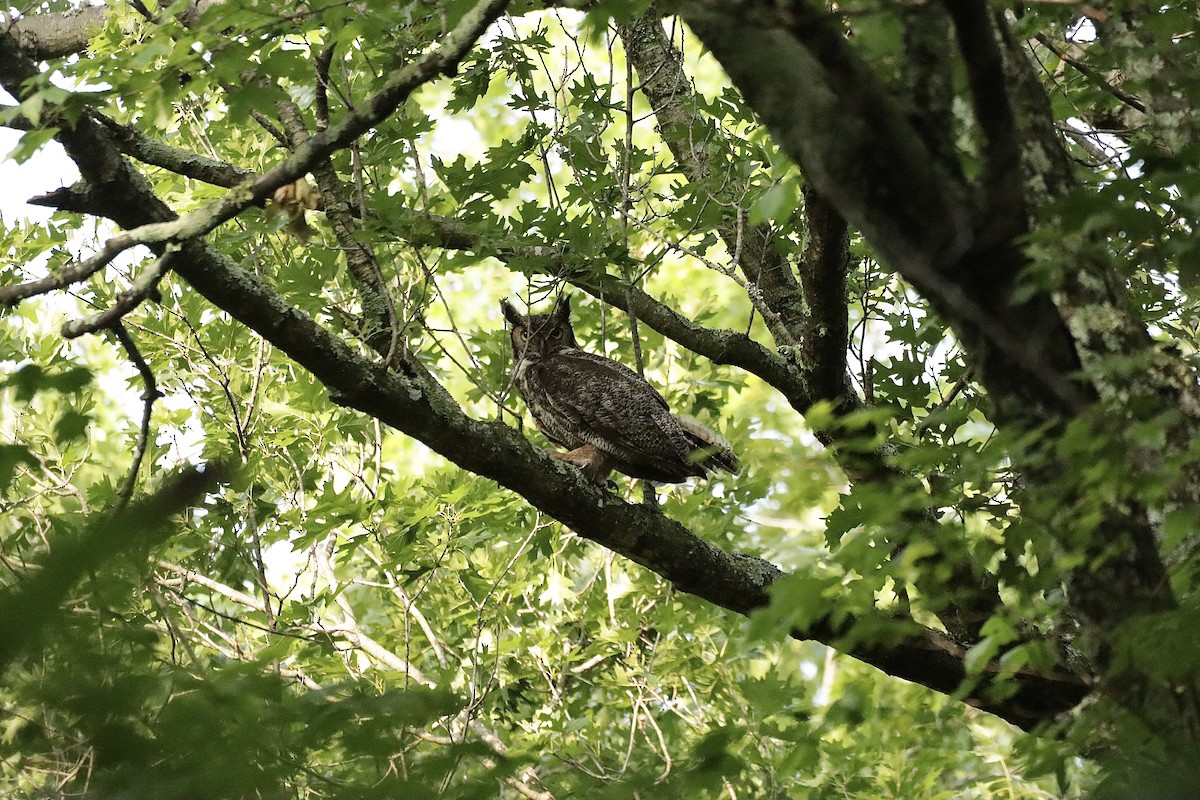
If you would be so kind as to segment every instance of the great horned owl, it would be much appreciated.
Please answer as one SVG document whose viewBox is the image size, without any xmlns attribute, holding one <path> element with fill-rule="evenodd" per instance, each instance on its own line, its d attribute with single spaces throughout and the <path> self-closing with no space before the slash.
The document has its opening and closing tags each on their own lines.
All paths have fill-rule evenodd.
<svg viewBox="0 0 1200 800">
<path fill-rule="evenodd" d="M 563 296 L 549 314 L 523 316 L 505 299 L 500 305 L 510 324 L 514 359 L 514 382 L 539 428 L 547 438 L 571 451 L 553 456 L 579 466 L 591 481 L 604 484 L 612 468 L 632 477 L 663 483 L 680 483 L 692 476 L 704 477 L 717 470 L 736 472 L 739 464 L 727 441 L 698 423 L 672 415 L 664 398 L 638 374 L 617 361 L 579 349 L 569 319 L 569 298 Z"/>
</svg>

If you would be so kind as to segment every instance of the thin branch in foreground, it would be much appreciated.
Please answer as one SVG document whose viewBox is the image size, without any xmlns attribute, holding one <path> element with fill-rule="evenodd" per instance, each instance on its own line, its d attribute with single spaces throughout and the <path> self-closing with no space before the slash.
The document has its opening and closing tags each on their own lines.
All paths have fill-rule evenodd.
<svg viewBox="0 0 1200 800">
<path fill-rule="evenodd" d="M 113 327 L 127 314 L 156 292 L 158 284 L 167 270 L 173 254 L 178 251 L 178 245 L 169 244 L 163 254 L 157 258 L 153 264 L 141 274 L 129 289 L 118 294 L 116 302 L 105 310 L 81 320 L 70 320 L 63 324 L 61 331 L 64 338 L 71 339 L 90 333 Z"/>
<path fill-rule="evenodd" d="M 1044 33 L 1036 33 L 1034 38 L 1058 58 L 1075 69 L 1091 83 L 1128 106 L 1142 113 L 1146 113 L 1146 106 L 1141 100 L 1113 85 L 1095 70 L 1082 61 L 1070 55 L 1067 51 L 1056 44 Z"/>
<path fill-rule="evenodd" d="M 14 306 L 23 300 L 65 288 L 70 285 L 87 279 L 107 266 L 116 256 L 136 243 L 117 241 L 121 236 L 108 240 L 100 251 L 84 261 L 67 267 L 43 278 L 20 284 L 0 287 L 0 305 Z"/>
<path fill-rule="evenodd" d="M 20 584 L 0 594 L 0 627 L 6 634 L 0 641 L 0 671 L 16 658 L 34 648 L 41 633 L 60 613 L 64 598 L 82 578 L 105 562 L 137 549 L 139 545 L 158 541 L 174 528 L 175 515 L 196 504 L 231 472 L 222 464 L 209 464 L 201 468 L 190 467 L 167 479 L 161 488 L 116 514 L 106 514 L 90 519 L 79 536 L 59 535 L 41 562 L 41 568 Z"/>
<path fill-rule="evenodd" d="M 118 321 L 109 328 L 129 357 L 142 379 L 144 387 L 142 396 L 143 404 L 143 414 L 135 447 L 133 460 L 118 494 L 116 509 L 119 513 L 127 506 L 132 496 L 140 470 L 148 445 L 153 407 L 156 400 L 164 395 L 158 390 L 154 375 L 137 346 L 122 322 Z"/>
</svg>

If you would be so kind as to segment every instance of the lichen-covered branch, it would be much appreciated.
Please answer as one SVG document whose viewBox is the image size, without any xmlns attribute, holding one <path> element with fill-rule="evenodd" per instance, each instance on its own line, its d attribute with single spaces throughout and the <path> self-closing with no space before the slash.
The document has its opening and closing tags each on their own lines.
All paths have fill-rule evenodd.
<svg viewBox="0 0 1200 800">
<path fill-rule="evenodd" d="M 80 52 L 86 48 L 91 37 L 102 27 L 109 9 L 102 5 L 82 7 L 63 12 L 37 14 L 19 18 L 4 26 L 17 42 L 20 49 L 33 59 L 38 61 L 66 56 Z"/>
<path fill-rule="evenodd" d="M 70 320 L 62 325 L 62 336 L 67 339 L 77 338 L 83 335 L 100 331 L 118 324 L 123 317 L 156 292 L 158 284 L 166 273 L 172 255 L 178 248 L 174 245 L 168 245 L 160 256 L 148 267 L 144 269 L 128 290 L 119 293 L 115 302 L 107 309 L 81 320 Z"/>
<path fill-rule="evenodd" d="M 699 111 L 697 100 L 682 66 L 682 57 L 663 30 L 660 10 L 654 5 L 630 24 L 617 27 L 621 40 L 640 80 L 639 88 L 653 108 L 661 137 L 692 186 L 706 189 L 724 210 L 717 230 L 728 252 L 752 289 L 761 293 L 761 301 L 772 313 L 765 319 L 778 345 L 789 345 L 800 340 L 806 314 L 790 260 L 773 244 L 777 232 L 767 223 L 752 226 L 747 223 L 748 212 L 742 190 L 732 172 L 735 160 L 720 128 Z"/>
<path fill-rule="evenodd" d="M 815 398 L 830 401 L 843 413 L 861 408 L 863 404 L 850 384 L 847 363 L 849 332 L 848 315 L 847 276 L 850 259 L 848 226 L 839 213 L 812 187 L 806 185 L 802 190 L 806 227 L 806 240 L 799 264 L 802 292 L 807 313 L 803 321 L 803 362 L 806 366 Z"/>
<path fill-rule="evenodd" d="M 70 266 L 42 278 L 20 284 L 0 286 L 0 305 L 14 305 L 23 300 L 50 292 L 85 280 L 104 268 L 119 254 L 120 250 L 114 249 L 110 252 L 106 246 L 101 252 L 86 260 Z"/>
<path fill-rule="evenodd" d="M 122 152 L 143 163 L 159 167 L 183 176 L 226 188 L 232 188 L 256 177 L 255 173 L 251 170 L 176 147 L 154 139 L 129 126 L 123 125 L 101 114 L 96 114 L 96 118 L 109 129 L 114 141 Z"/>
<path fill-rule="evenodd" d="M 974 358 L 982 381 L 999 400 L 1013 399 L 994 411 L 1002 418 L 1040 418 L 1085 407 L 1091 394 L 1080 382 L 1073 342 L 1048 296 L 1038 294 L 1010 303 L 1008 290 L 995 288 L 994 278 L 1018 273 L 1021 255 L 1011 241 L 978 237 L 983 225 L 974 212 L 973 190 L 951 175 L 933 155 L 901 106 L 843 36 L 839 26 L 825 10 L 801 1 L 781 10 L 769 3 L 690 2 L 677 4 L 685 20 L 710 49 L 780 144 L 800 165 L 807 178 L 872 245 L 884 261 L 920 290 L 953 326 Z"/>
<path fill-rule="evenodd" d="M 204 235 L 248 208 L 261 204 L 281 187 L 300 178 L 322 159 L 345 147 L 391 114 L 415 89 L 438 76 L 452 71 L 482 33 L 503 11 L 509 0 L 483 0 L 470 10 L 442 40 L 439 46 L 419 59 L 393 71 L 387 78 L 382 89 L 332 127 L 316 134 L 298 147 L 294 154 L 264 174 L 235 187 L 220 199 L 170 221 L 149 223 L 130 229 L 106 243 L 102 256 L 109 260 L 134 245 L 187 240 Z M 9 44 L 0 48 L 0 73 L 14 76 L 21 71 L 32 75 L 32 69 L 9 69 L 6 56 L 19 49 L 10 37 L 5 37 Z M 21 84 L 5 83 L 12 94 L 23 96 Z"/>
<path fill-rule="evenodd" d="M 361 324 L 364 341 L 387 359 L 407 357 L 407 348 L 401 337 L 400 323 L 381 268 L 373 251 L 356 234 L 358 226 L 350 211 L 351 207 L 330 158 L 322 158 L 311 166 L 320 191 L 323 209 L 346 259 L 351 278 L 358 291 L 362 312 Z M 290 101 L 281 105 L 280 116 L 286 136 L 294 149 L 306 143 L 311 137 L 305 126 L 298 108 Z"/>
</svg>

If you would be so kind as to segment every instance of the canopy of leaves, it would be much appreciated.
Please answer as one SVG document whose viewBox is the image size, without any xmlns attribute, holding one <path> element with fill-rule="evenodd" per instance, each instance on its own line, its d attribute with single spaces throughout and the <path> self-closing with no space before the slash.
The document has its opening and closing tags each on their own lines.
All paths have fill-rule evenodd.
<svg viewBox="0 0 1200 800">
<path fill-rule="evenodd" d="M 1200 396 L 1196 375 L 1200 327 L 1200 78 L 1196 4 L 950 1 L 581 3 L 204 0 L 87 5 L 51 0 L 15 9 L 0 28 L 0 115 L 28 204 L 0 221 L 0 786 L 5 797 L 904 798 L 1188 797 L 1200 792 Z M 570 294 L 580 344 L 639 370 L 672 407 L 730 440 L 742 471 L 657 490 L 621 477 L 601 488 L 552 458 L 515 390 L 501 298 L 539 310 Z M 36 166 L 70 162 L 66 179 Z"/>
</svg>

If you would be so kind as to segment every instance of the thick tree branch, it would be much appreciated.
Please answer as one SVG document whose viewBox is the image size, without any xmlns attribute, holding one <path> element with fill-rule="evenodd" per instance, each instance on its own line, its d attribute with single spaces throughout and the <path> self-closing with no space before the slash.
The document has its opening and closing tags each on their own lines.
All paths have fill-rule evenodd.
<svg viewBox="0 0 1200 800">
<path fill-rule="evenodd" d="M 912 122 L 922 141 L 947 172 L 958 180 L 963 178 L 955 142 L 954 83 L 952 38 L 949 19 L 941 6 L 935 3 L 923 3 L 906 9 L 902 13 L 905 55 L 904 63 L 907 100 L 913 109 Z"/>
<path fill-rule="evenodd" d="M 830 14 L 805 1 L 782 8 L 769 3 L 748 2 L 732 6 L 707 0 L 677 4 L 687 22 L 715 55 L 783 149 L 797 161 L 811 182 L 872 245 L 883 261 L 910 281 L 952 324 L 976 363 L 981 380 L 1004 405 L 995 408 L 998 420 L 1017 420 L 1024 426 L 1078 411 L 1091 401 L 1091 392 L 1076 379 L 1079 367 L 1072 339 L 1049 297 L 1041 293 L 1012 304 L 1007 289 L 996 290 L 988 276 L 1015 274 L 1014 263 L 1024 263 L 1014 242 L 976 236 L 984 227 L 975 216 L 969 190 L 934 157 L 902 108 L 846 40 Z"/>
<path fill-rule="evenodd" d="M 842 413 L 863 407 L 850 383 L 847 365 L 847 345 L 849 338 L 847 276 L 849 260 L 849 233 L 846 223 L 833 207 L 809 185 L 802 188 L 807 227 L 805 246 L 800 260 L 801 284 L 807 313 L 803 325 L 803 362 L 809 367 L 808 372 L 814 394 L 817 398 L 833 401 Z"/>
<path fill-rule="evenodd" d="M 7 26 L 7 30 L 16 40 L 21 50 L 33 60 L 40 61 L 72 55 L 85 51 L 93 37 L 104 24 L 109 9 L 105 4 L 84 6 L 63 12 L 53 12 L 33 14 L 16 19 Z M 193 0 L 179 11 L 179 21 L 187 27 L 194 25 L 208 8 L 222 4 L 226 0 Z"/>
<path fill-rule="evenodd" d="M 1131 388 L 1175 422 L 1167 430 L 1167 447 L 1175 454 L 1186 453 L 1200 428 L 1200 380 L 1186 362 L 1162 348 L 1150 337 L 1125 284 L 1125 280 L 1111 264 L 1091 257 L 1072 261 L 1069 268 L 1060 271 L 1056 302 L 1074 337 L 1084 367 L 1100 376 L 1096 382 L 1100 396 L 1109 400 L 1120 393 L 1126 402 Z M 1021 140 L 1025 145 L 1022 163 L 1025 182 L 1045 188 L 1047 202 L 1064 196 L 1078 187 L 1069 158 L 1056 131 L 1052 110 L 1026 46 L 998 19 L 1010 97 L 1017 111 Z M 1134 384 L 1111 381 L 1104 366 L 1112 352 L 1143 365 Z M 1180 504 L 1200 503 L 1200 464 L 1189 458 L 1189 465 L 1175 492 Z M 1031 216 L 1041 209 L 1030 208 Z"/>
<path fill-rule="evenodd" d="M 972 98 L 975 118 L 983 135 L 984 172 L 982 178 L 983 197 L 980 211 L 987 237 L 1002 241 L 1021 235 L 1026 229 L 1024 190 L 1020 168 L 1021 151 L 1014 114 L 1008 95 L 1003 59 L 986 2 L 978 0 L 953 0 L 944 4 L 954 24 L 960 52 L 966 67 Z M 992 276 L 998 288 L 1012 284 L 1024 262 L 1019 259 L 1012 264 L 1013 274 Z"/>
<path fill-rule="evenodd" d="M 143 163 L 159 167 L 183 176 L 226 188 L 232 188 L 258 176 L 251 170 L 176 147 L 154 139 L 129 126 L 123 125 L 97 112 L 96 117 L 110 132 L 115 143 L 122 152 Z"/>
<path fill-rule="evenodd" d="M 778 345 L 788 345 L 800 340 L 806 314 L 789 258 L 774 245 L 775 232 L 769 224 L 747 225 L 744 193 L 732 176 L 734 159 L 719 127 L 700 112 L 690 82 L 682 68 L 682 56 L 662 29 L 661 11 L 653 5 L 631 24 L 617 27 L 627 55 L 641 81 L 639 87 L 655 112 L 659 133 L 691 185 L 706 189 L 725 210 L 716 230 L 746 280 L 761 293 L 761 300 L 771 314 L 764 316 Z"/>
<path fill-rule="evenodd" d="M 321 194 L 322 206 L 345 257 L 352 281 L 357 288 L 362 309 L 361 325 L 365 342 L 387 359 L 407 356 L 407 346 L 403 341 L 398 317 L 383 272 L 373 251 L 356 236 L 358 227 L 331 159 L 325 157 L 313 164 L 312 170 Z M 280 115 L 284 130 L 293 149 L 301 146 L 311 138 L 303 122 L 299 109 L 291 101 L 281 104 Z"/>
<path fill-rule="evenodd" d="M 23 300 L 50 292 L 82 281 L 104 268 L 121 251 L 113 250 L 110 255 L 107 247 L 99 253 L 91 258 L 60 270 L 44 278 L 9 286 L 0 286 L 0 304 L 11 306 Z M 48 198 L 36 198 L 38 204 L 48 204 Z M 63 192 L 62 197 L 68 197 Z"/>
<path fill-rule="evenodd" d="M 784 8 L 765 3 L 728 4 L 703 1 L 677 4 L 684 19 L 715 55 L 786 152 L 797 160 L 808 178 L 879 251 L 885 260 L 902 269 L 928 270 L 929 265 L 957 261 L 973 240 L 969 198 L 963 188 L 938 168 L 931 169 L 928 150 L 876 76 L 848 44 L 831 16 L 806 2 L 793 3 Z"/>
<path fill-rule="evenodd" d="M 19 46 L 32 60 L 39 61 L 61 57 L 83 51 L 94 34 L 103 26 L 108 10 L 104 5 L 83 7 L 63 12 L 39 14 L 23 17 L 7 25 L 9 34 L 16 40 Z"/>
</svg>

